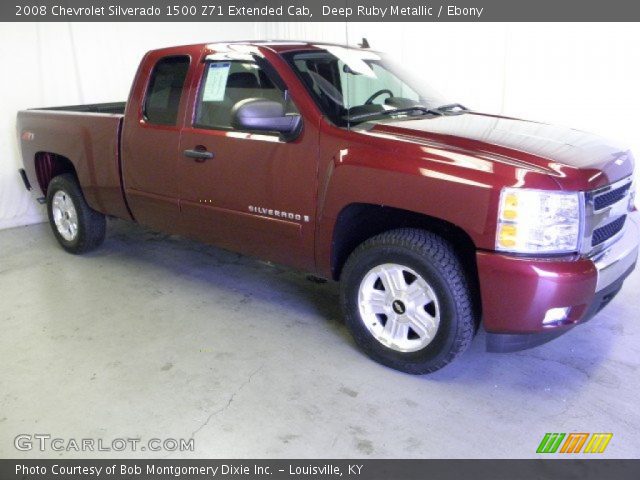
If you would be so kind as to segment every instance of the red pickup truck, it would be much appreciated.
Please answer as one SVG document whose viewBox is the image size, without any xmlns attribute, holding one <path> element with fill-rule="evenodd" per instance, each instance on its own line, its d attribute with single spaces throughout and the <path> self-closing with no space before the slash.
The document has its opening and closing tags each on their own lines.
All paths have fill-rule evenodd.
<svg viewBox="0 0 640 480">
<path fill-rule="evenodd" d="M 17 113 L 23 159 L 22 180 L 47 207 L 52 230 L 64 250 L 80 254 L 98 246 L 105 237 L 106 215 L 134 221 L 156 230 L 185 236 L 339 281 L 345 321 L 359 346 L 376 361 L 407 373 L 424 374 L 441 368 L 466 349 L 482 322 L 490 351 L 513 351 L 541 344 L 590 318 L 613 298 L 636 263 L 639 239 L 637 213 L 633 205 L 633 154 L 597 136 L 566 128 L 473 111 L 447 100 L 384 55 L 373 51 L 330 44 L 276 41 L 201 44 L 150 51 L 142 60 L 127 102 L 28 110 Z"/>
</svg>

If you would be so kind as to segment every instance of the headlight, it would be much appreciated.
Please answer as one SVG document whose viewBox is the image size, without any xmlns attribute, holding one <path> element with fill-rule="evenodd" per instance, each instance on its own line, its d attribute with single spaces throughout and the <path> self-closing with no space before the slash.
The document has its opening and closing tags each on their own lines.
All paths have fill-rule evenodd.
<svg viewBox="0 0 640 480">
<path fill-rule="evenodd" d="M 501 193 L 496 241 L 496 249 L 502 251 L 536 254 L 541 253 L 566 253 L 577 251 L 579 243 L 581 210 L 580 203 L 580 194 L 576 192 L 556 192 L 535 190 L 520 188 L 504 188 Z"/>
</svg>

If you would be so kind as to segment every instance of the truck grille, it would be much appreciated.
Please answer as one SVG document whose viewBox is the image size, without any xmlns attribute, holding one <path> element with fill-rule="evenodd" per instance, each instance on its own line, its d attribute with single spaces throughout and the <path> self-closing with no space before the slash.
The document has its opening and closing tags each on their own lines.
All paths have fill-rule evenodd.
<svg viewBox="0 0 640 480">
<path fill-rule="evenodd" d="M 603 243 L 614 236 L 621 231 L 624 226 L 626 220 L 626 216 L 622 216 L 610 223 L 602 227 L 598 228 L 593 231 L 592 237 L 592 241 L 591 245 L 594 247 Z"/>
<path fill-rule="evenodd" d="M 621 200 L 626 196 L 629 191 L 631 184 L 629 183 L 627 184 L 609 191 L 605 193 L 601 194 L 594 198 L 594 210 L 597 211 L 612 205 L 617 202 Z"/>
<path fill-rule="evenodd" d="M 603 250 L 620 235 L 624 228 L 629 208 L 632 182 L 630 177 L 590 192 L 585 192 L 584 197 L 585 223 L 584 234 L 580 250 L 584 254 L 591 256 Z"/>
</svg>

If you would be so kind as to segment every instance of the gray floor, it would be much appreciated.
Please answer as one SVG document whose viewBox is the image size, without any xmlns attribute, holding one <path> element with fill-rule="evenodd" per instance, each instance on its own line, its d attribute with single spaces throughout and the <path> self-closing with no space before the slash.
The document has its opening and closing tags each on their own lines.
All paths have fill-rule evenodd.
<svg viewBox="0 0 640 480">
<path fill-rule="evenodd" d="M 405 375 L 377 365 L 357 351 L 339 317 L 336 284 L 315 285 L 302 275 L 178 238 L 159 235 L 119 221 L 111 221 L 107 241 L 99 251 L 83 257 L 69 256 L 57 246 L 46 224 L 0 231 L 0 457 L 128 457 L 141 453 L 18 452 L 13 445 L 17 434 L 45 433 L 65 439 L 102 438 L 108 445 L 114 438 L 194 438 L 195 453 L 171 453 L 172 457 L 535 457 L 535 449 L 545 432 L 614 432 L 605 457 L 640 457 L 640 326 L 638 321 L 640 272 L 634 273 L 617 299 L 595 319 L 550 344 L 526 352 L 504 355 L 484 353 L 482 332 L 467 353 L 446 369 L 424 378 Z M 143 456 L 162 457 L 168 452 L 147 453 Z"/>
</svg>

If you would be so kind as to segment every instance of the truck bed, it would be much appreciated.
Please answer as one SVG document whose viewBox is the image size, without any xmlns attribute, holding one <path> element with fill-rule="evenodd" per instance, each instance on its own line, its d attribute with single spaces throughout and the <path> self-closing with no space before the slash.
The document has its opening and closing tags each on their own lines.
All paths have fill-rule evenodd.
<svg viewBox="0 0 640 480">
<path fill-rule="evenodd" d="M 124 197 L 121 181 L 120 148 L 120 136 L 124 115 L 125 102 L 99 104 L 55 107 L 51 108 L 25 110 L 18 112 L 18 133 L 20 137 L 25 171 L 30 184 L 39 190 L 38 196 L 45 196 L 48 183 L 52 177 L 59 173 L 51 160 L 52 155 L 65 158 L 73 165 L 73 171 L 77 176 L 88 204 L 94 209 L 102 213 L 123 218 L 130 218 Z"/>
<path fill-rule="evenodd" d="M 126 102 L 110 102 L 108 103 L 90 104 L 65 106 L 38 108 L 29 109 L 32 110 L 63 111 L 69 112 L 88 113 L 117 114 L 124 115 Z"/>
</svg>

